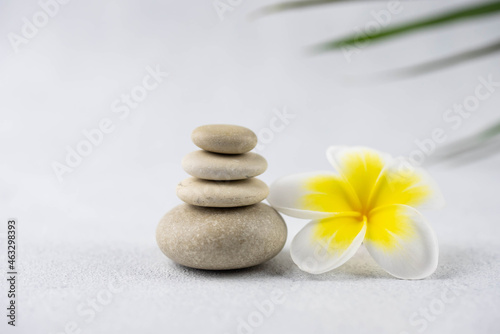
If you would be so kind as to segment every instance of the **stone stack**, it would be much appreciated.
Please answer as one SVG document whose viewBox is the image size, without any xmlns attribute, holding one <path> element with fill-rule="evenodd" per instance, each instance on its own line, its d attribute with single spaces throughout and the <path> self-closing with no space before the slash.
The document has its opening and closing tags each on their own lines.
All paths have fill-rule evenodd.
<svg viewBox="0 0 500 334">
<path fill-rule="evenodd" d="M 269 206 L 260 202 L 267 197 L 269 190 L 266 184 L 255 177 L 263 173 L 267 168 L 267 160 L 258 154 L 250 152 L 257 144 L 257 136 L 250 130 L 241 126 L 229 125 L 205 125 L 195 129 L 192 134 L 192 140 L 201 150 L 195 151 L 185 156 L 182 162 L 182 167 L 191 177 L 181 182 L 177 188 L 177 196 L 186 203 L 175 207 L 164 216 L 157 227 L 156 236 L 159 247 L 166 256 L 182 265 L 200 269 L 223 270 L 249 267 L 265 262 L 278 254 L 285 244 L 287 233 L 286 225 L 279 213 Z"/>
</svg>

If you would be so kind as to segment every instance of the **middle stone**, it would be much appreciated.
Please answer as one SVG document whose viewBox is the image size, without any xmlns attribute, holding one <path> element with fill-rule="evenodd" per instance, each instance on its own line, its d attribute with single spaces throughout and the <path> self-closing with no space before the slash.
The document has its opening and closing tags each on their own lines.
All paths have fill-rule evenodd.
<svg viewBox="0 0 500 334">
<path fill-rule="evenodd" d="M 206 151 L 200 150 L 189 153 L 182 159 L 182 167 L 188 174 L 202 179 L 213 180 L 238 180 L 250 178 L 260 175 L 267 169 L 267 162 L 265 158 L 258 154 L 250 152 L 243 154 L 232 155 L 212 153 Z"/>
<path fill-rule="evenodd" d="M 258 179 L 252 178 L 244 180 L 228 181 L 211 181 L 193 177 L 183 180 L 177 187 L 177 196 L 186 203 L 193 205 L 207 207 L 232 207 L 245 206 L 255 204 L 265 199 L 269 192 L 269 188 L 265 183 Z"/>
</svg>

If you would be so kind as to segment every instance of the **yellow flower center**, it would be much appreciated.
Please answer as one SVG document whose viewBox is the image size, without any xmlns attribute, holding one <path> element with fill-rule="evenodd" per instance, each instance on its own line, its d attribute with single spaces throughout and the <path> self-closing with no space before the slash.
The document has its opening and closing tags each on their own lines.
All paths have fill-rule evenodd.
<svg viewBox="0 0 500 334">
<path fill-rule="evenodd" d="M 385 246 L 394 245 L 393 235 L 397 234 L 401 237 L 411 234 L 411 230 L 405 230 L 406 218 L 399 214 L 397 207 L 391 208 L 392 204 L 413 205 L 419 204 L 431 194 L 431 190 L 427 182 L 423 182 L 422 176 L 418 173 L 386 168 L 384 159 L 375 150 L 360 150 L 350 151 L 339 158 L 338 165 L 339 175 L 329 174 L 321 175 L 308 179 L 304 185 L 306 194 L 301 198 L 300 208 L 311 211 L 331 213 L 331 218 L 324 218 L 315 234 L 317 238 L 328 238 L 333 241 L 341 243 L 345 240 L 352 240 L 359 232 L 363 225 L 367 224 L 366 237 Z M 341 221 L 339 217 L 348 217 Z"/>
</svg>

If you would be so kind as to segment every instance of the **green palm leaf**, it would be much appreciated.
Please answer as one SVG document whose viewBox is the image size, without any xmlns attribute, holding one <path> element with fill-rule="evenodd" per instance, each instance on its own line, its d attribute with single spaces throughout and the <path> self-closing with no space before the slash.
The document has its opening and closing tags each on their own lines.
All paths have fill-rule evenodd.
<svg viewBox="0 0 500 334">
<path fill-rule="evenodd" d="M 379 41 L 388 38 L 411 32 L 436 26 L 451 22 L 474 18 L 480 16 L 489 15 L 495 13 L 500 12 L 500 0 L 492 3 L 484 3 L 466 8 L 459 9 L 452 12 L 444 13 L 430 18 L 426 18 L 416 21 L 402 24 L 398 26 L 383 28 L 377 33 L 361 35 L 350 35 L 344 38 L 339 39 L 323 43 L 313 47 L 313 51 L 318 52 L 323 52 L 341 48 L 341 47 L 350 46 L 369 41 Z"/>
<path fill-rule="evenodd" d="M 483 57 L 500 51 L 500 39 L 494 43 L 471 50 L 464 51 L 460 53 L 446 57 L 415 65 L 406 67 L 389 70 L 369 75 L 362 75 L 364 83 L 369 79 L 379 82 L 381 80 L 385 80 L 389 81 L 414 77 L 458 65 L 462 63 Z"/>
<path fill-rule="evenodd" d="M 497 153 L 500 149 L 500 122 L 498 122 L 493 125 L 475 134 L 463 139 L 454 142 L 436 152 L 427 162 L 427 164 L 431 165 L 443 162 L 453 161 L 463 163 L 476 161 L 490 156 Z"/>
</svg>

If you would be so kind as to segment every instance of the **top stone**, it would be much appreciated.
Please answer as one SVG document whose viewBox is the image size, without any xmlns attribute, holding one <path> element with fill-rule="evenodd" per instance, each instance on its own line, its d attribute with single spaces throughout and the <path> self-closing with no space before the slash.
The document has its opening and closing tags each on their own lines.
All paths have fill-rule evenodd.
<svg viewBox="0 0 500 334">
<path fill-rule="evenodd" d="M 249 129 L 241 126 L 233 125 L 213 124 L 215 125 L 206 125 L 196 128 L 192 133 L 191 137 L 194 144 L 203 149 L 210 152 L 226 154 L 240 154 L 245 153 L 253 149 L 257 143 L 257 137 L 255 133 Z"/>
</svg>

